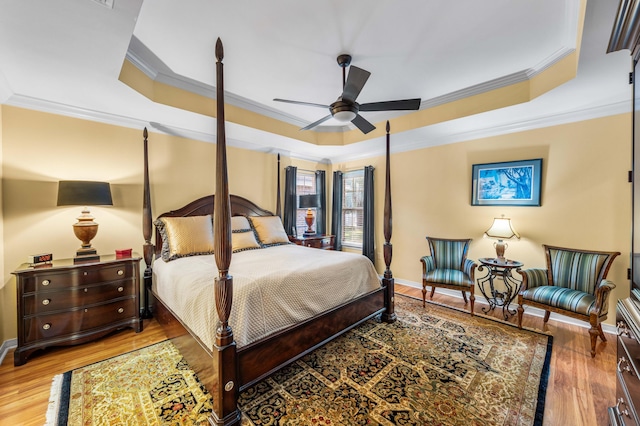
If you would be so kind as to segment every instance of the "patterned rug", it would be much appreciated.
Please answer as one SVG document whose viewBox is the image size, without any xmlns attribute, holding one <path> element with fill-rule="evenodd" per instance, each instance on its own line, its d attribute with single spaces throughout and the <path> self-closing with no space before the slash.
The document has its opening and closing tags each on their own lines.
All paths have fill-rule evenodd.
<svg viewBox="0 0 640 426">
<path fill-rule="evenodd" d="M 541 425 L 552 344 L 552 336 L 518 329 L 512 325 L 431 303 L 424 310 L 418 300 L 399 295 L 395 299 L 399 321 L 389 325 L 374 318 L 244 391 L 239 400 L 243 426 L 277 425 Z M 207 424 L 206 418 L 211 407 L 208 395 L 171 343 L 165 342 L 64 374 L 69 390 L 67 399 L 60 397 L 58 424 L 87 425 Z"/>
</svg>

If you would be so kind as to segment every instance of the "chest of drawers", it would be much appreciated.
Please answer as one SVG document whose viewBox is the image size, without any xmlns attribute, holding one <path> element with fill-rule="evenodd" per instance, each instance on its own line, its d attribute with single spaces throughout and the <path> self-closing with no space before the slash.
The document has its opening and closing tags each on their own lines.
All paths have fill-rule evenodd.
<svg viewBox="0 0 640 426">
<path fill-rule="evenodd" d="M 640 426 L 640 419 L 639 415 L 640 403 L 640 308 L 632 297 L 617 302 L 618 320 L 617 355 L 618 359 L 616 373 L 617 380 L 616 393 L 616 405 L 609 408 L 609 425 L 614 426 L 622 425 L 631 426 Z"/>
<path fill-rule="evenodd" d="M 17 296 L 18 346 L 14 354 L 14 366 L 22 365 L 34 351 L 52 346 L 80 344 L 100 337 L 120 328 L 133 327 L 137 333 L 143 329 L 139 311 L 140 274 L 139 270 L 140 256 L 120 259 L 113 256 L 102 256 L 100 261 L 80 264 L 74 264 L 72 259 L 55 261 L 50 264 L 32 268 L 26 263 L 12 273 L 16 276 Z"/>
</svg>

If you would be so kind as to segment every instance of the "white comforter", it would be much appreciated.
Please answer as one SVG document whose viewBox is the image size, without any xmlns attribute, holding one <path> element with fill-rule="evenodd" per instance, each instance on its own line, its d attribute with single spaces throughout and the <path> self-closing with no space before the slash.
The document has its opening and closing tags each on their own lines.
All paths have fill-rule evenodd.
<svg viewBox="0 0 640 426">
<path fill-rule="evenodd" d="M 233 278 L 233 303 L 229 323 L 233 330 L 236 343 L 241 347 L 380 287 L 380 281 L 373 265 L 368 258 L 360 254 L 313 249 L 296 245 L 283 245 L 273 247 L 234 253 L 230 267 L 230 274 Z M 214 277 L 219 276 L 213 255 L 180 258 L 169 262 L 156 259 L 153 265 L 153 290 L 162 300 L 209 348 L 213 347 L 217 318 L 213 287 Z"/>
</svg>

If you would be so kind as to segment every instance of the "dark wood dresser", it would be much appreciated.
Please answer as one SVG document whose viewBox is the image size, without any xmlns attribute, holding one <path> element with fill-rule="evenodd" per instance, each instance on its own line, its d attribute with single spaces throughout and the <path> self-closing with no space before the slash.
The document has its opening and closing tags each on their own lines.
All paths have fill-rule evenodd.
<svg viewBox="0 0 640 426">
<path fill-rule="evenodd" d="M 640 3 L 620 0 L 618 9 L 611 33 L 607 53 L 628 49 L 631 55 L 630 60 L 633 71 L 628 77 L 631 85 L 630 98 L 633 106 L 631 127 L 632 131 L 632 169 L 629 173 L 629 180 L 632 184 L 631 239 L 632 256 L 628 273 L 630 280 L 630 294 L 619 294 L 620 298 L 617 302 L 616 315 L 618 329 L 617 346 L 617 370 L 616 400 L 612 401 L 614 405 L 608 408 L 609 424 L 613 426 L 624 425 L 640 426 L 640 366 L 640 232 L 636 220 L 640 211 L 640 149 L 640 69 L 640 9 Z"/>
<path fill-rule="evenodd" d="M 616 405 L 609 408 L 609 422 L 611 426 L 626 425 L 640 426 L 640 418 L 638 414 L 640 407 L 640 291 L 633 289 L 631 297 L 618 301 L 617 306 L 618 325 L 617 352 L 617 368 Z"/>
<path fill-rule="evenodd" d="M 327 250 L 334 250 L 334 235 L 316 235 L 307 237 L 301 236 L 302 237 L 289 236 L 289 240 L 294 243 L 298 245 L 315 248 Z"/>
<path fill-rule="evenodd" d="M 74 264 L 73 259 L 55 260 L 49 264 L 33 267 L 25 263 L 12 273 L 16 276 L 17 294 L 18 345 L 14 355 L 14 365 L 21 366 L 34 351 L 52 346 L 80 344 L 103 336 L 117 329 L 131 327 L 137 332 L 142 331 L 142 323 L 139 310 L 140 276 L 139 268 L 140 257 L 117 258 L 113 255 L 108 255 L 95 262 Z"/>
</svg>

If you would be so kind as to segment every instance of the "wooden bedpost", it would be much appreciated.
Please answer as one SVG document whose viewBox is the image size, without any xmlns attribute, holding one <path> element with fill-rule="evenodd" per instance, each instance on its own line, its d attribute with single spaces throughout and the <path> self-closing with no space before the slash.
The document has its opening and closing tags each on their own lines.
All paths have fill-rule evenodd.
<svg viewBox="0 0 640 426">
<path fill-rule="evenodd" d="M 146 126 L 143 131 L 144 146 L 143 153 L 144 157 L 143 180 L 143 235 L 145 242 L 143 246 L 143 256 L 146 266 L 143 277 L 143 308 L 142 317 L 144 320 L 152 317 L 149 306 L 149 289 L 151 285 L 152 275 L 152 266 L 154 246 L 151 242 L 152 226 L 152 215 L 150 197 L 150 188 L 148 162 L 148 132 Z"/>
<path fill-rule="evenodd" d="M 216 64 L 217 139 L 216 160 L 216 191 L 214 199 L 214 249 L 218 275 L 215 279 L 214 286 L 214 294 L 219 321 L 217 325 L 213 353 L 214 386 L 213 393 L 213 410 L 208 422 L 213 425 L 234 425 L 240 423 L 240 414 L 237 404 L 239 385 L 237 377 L 237 365 L 236 346 L 232 330 L 228 322 L 232 306 L 233 286 L 233 277 L 228 274 L 232 255 L 231 232 L 231 213 L 228 183 L 225 128 L 224 105 L 223 67 L 222 60 L 224 55 L 222 41 L 218 38 L 215 46 Z"/>
<path fill-rule="evenodd" d="M 394 308 L 394 279 L 390 267 L 392 256 L 392 245 L 390 241 L 392 234 L 392 214 L 391 191 L 390 166 L 390 125 L 388 120 L 386 126 L 386 172 L 385 189 L 384 212 L 384 232 L 385 242 L 383 247 L 384 251 L 384 257 L 386 268 L 383 277 L 382 282 L 385 288 L 385 304 L 386 310 L 382 314 L 382 320 L 386 322 L 394 322 L 397 318 Z"/>
</svg>

